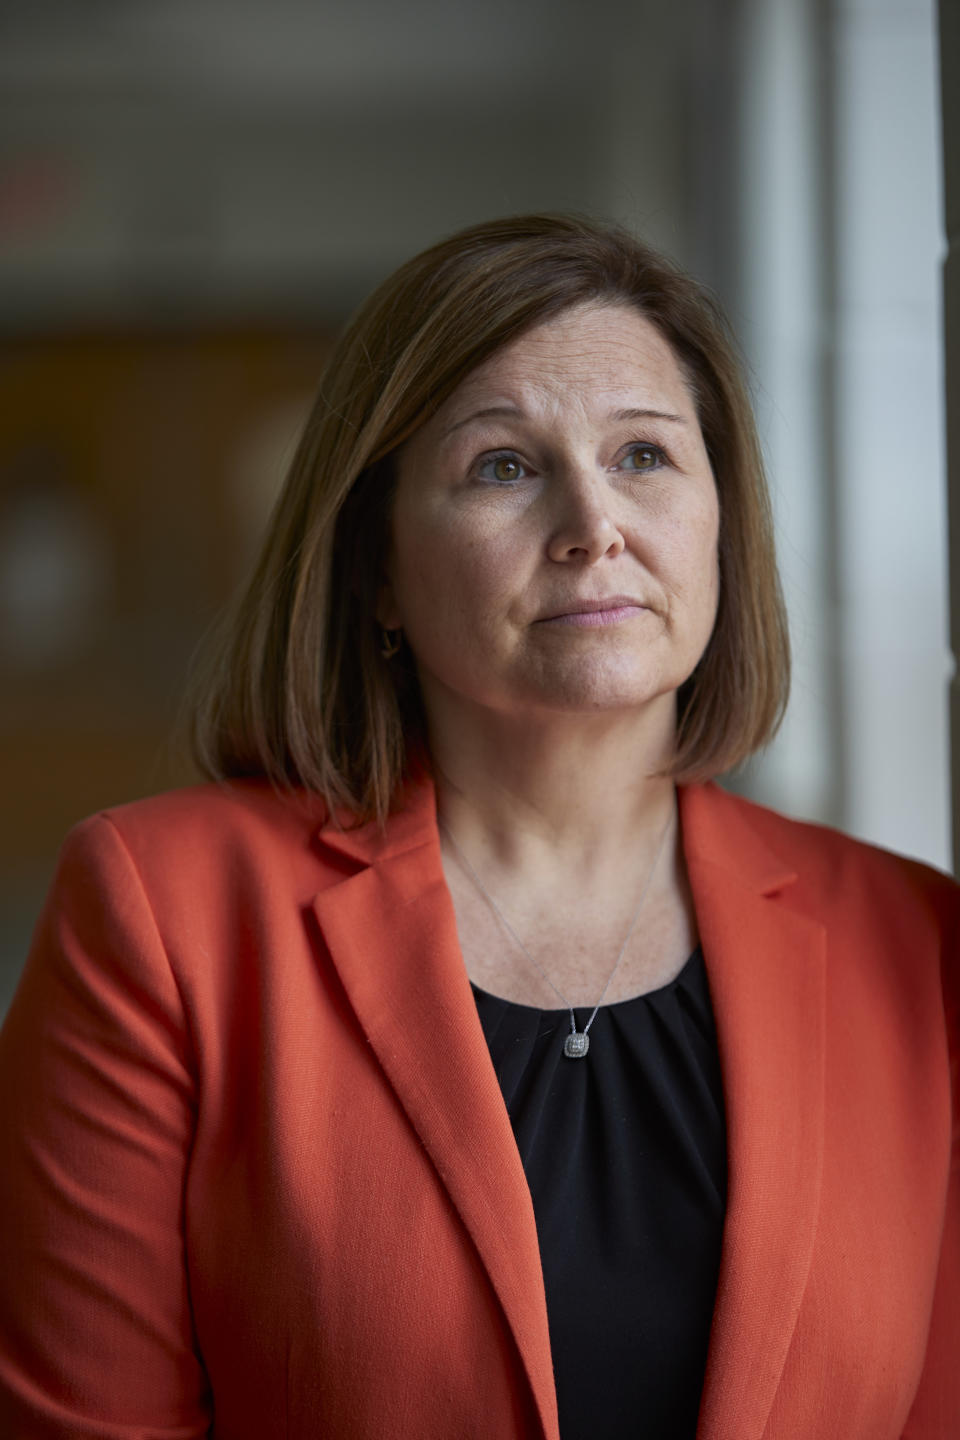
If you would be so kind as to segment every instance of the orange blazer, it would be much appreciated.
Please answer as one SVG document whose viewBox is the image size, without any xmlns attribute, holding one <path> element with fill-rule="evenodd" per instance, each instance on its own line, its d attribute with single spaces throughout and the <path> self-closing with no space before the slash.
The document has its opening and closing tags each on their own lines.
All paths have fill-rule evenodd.
<svg viewBox="0 0 960 1440">
<path fill-rule="evenodd" d="M 286 802 L 258 781 L 174 792 L 90 818 L 71 833 L 0 1041 L 0 1434 L 7 1440 L 193 1440 L 324 1440 L 559 1440 L 547 1320 L 532 1202 L 460 953 L 439 847 L 433 787 L 418 780 L 383 837 L 371 826 L 345 833 L 325 823 L 315 801 Z M 709 785 L 680 789 L 682 836 L 715 1011 L 727 1110 L 729 1189 L 721 1268 L 699 1423 L 699 1440 L 940 1440 L 960 1436 L 960 1201 L 956 1095 L 960 890 L 947 876 L 816 826 L 791 821 Z"/>
</svg>

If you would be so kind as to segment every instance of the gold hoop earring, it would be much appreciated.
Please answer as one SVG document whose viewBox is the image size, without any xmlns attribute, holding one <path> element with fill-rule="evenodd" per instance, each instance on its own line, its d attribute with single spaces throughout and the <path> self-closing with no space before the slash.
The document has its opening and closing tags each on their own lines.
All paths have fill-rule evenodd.
<svg viewBox="0 0 960 1440">
<path fill-rule="evenodd" d="M 401 644 L 402 629 L 390 630 L 382 626 L 382 641 L 380 649 L 380 653 L 383 658 L 388 660 L 394 657 L 400 650 Z"/>
</svg>

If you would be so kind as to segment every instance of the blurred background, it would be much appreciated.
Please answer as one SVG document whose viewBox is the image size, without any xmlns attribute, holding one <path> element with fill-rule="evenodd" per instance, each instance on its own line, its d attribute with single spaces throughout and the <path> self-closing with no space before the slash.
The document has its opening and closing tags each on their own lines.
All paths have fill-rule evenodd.
<svg viewBox="0 0 960 1440">
<path fill-rule="evenodd" d="M 86 0 L 0 3 L 0 794 L 0 1010 L 12 990 L 64 831 L 87 812 L 195 778 L 188 760 L 168 743 L 192 652 L 249 565 L 334 335 L 364 293 L 409 255 L 465 223 L 533 208 L 576 210 L 622 220 L 691 269 L 719 295 L 743 344 L 768 461 L 797 662 L 791 711 L 777 745 L 730 784 L 791 813 L 824 820 L 947 869 L 951 863 L 947 510 L 942 269 L 946 249 L 938 8 L 931 0 L 577 0 Z"/>
</svg>

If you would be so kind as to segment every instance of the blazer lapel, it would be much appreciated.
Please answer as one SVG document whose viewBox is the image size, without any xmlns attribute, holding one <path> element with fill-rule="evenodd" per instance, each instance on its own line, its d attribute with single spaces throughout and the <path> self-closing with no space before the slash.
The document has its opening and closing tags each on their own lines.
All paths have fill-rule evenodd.
<svg viewBox="0 0 960 1440">
<path fill-rule="evenodd" d="M 558 1433 L 555 1392 L 539 1247 L 530 1193 L 460 952 L 453 908 L 442 867 L 432 785 L 422 781 L 410 787 L 406 804 L 382 836 L 372 825 L 353 831 L 322 830 L 321 843 L 363 867 L 314 897 L 314 910 L 351 1004 L 384 1071 L 428 1153 L 484 1263 L 524 1363 L 546 1438 L 556 1440 Z"/>
<path fill-rule="evenodd" d="M 789 908 L 789 888 L 797 876 L 784 868 L 753 829 L 740 802 L 713 785 L 686 787 L 679 792 L 683 842 L 714 1008 L 727 1111 L 729 1186 L 720 1275 L 697 1440 L 761 1440 L 792 1336 L 810 1264 L 818 1212 L 823 1146 L 823 1115 L 826 939 L 824 927 Z"/>
</svg>

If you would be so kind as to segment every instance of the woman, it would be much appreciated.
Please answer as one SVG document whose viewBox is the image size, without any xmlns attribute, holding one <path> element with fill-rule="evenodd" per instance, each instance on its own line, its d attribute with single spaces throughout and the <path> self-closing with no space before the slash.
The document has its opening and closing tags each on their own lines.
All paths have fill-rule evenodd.
<svg viewBox="0 0 960 1440">
<path fill-rule="evenodd" d="M 199 712 L 196 749 L 213 783 L 112 810 L 72 831 L 2 1038 L 0 1161 L 4 1224 L 0 1429 L 14 1437 L 517 1437 L 947 1437 L 960 1428 L 960 1212 L 950 1072 L 957 1042 L 958 887 L 938 872 L 737 799 L 711 782 L 771 737 L 786 701 L 787 649 L 764 484 L 749 409 L 723 324 L 698 286 L 623 233 L 581 220 L 535 215 L 477 226 L 410 261 L 367 302 L 334 354 L 255 573 Z"/>
</svg>

